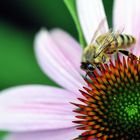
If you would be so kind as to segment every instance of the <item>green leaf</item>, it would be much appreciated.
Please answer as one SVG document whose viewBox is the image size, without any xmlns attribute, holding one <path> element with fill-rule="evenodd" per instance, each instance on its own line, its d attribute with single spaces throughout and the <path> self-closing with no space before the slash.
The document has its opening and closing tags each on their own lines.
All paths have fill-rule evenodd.
<svg viewBox="0 0 140 140">
<path fill-rule="evenodd" d="M 113 12 L 112 14 L 113 8 L 113 2 L 115 1 L 111 1 L 103 0 L 103 2 L 105 10 L 106 13 L 109 26 L 110 28 L 114 27 L 112 25 L 112 16 Z"/>
<path fill-rule="evenodd" d="M 79 39 L 80 43 L 84 48 L 86 44 L 83 34 L 80 24 L 77 13 L 76 7 L 75 0 L 64 0 L 64 2 L 68 9 L 74 21 L 77 28 L 77 30 L 79 34 Z"/>
</svg>

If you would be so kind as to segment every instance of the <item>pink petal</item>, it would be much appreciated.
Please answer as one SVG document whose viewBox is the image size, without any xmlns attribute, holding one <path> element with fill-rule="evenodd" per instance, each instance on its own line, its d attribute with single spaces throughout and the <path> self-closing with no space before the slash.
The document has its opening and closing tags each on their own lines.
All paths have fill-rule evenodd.
<svg viewBox="0 0 140 140">
<path fill-rule="evenodd" d="M 79 43 L 73 38 L 68 34 L 65 32 L 59 29 L 54 29 L 51 31 L 51 35 L 57 45 L 61 50 L 61 51 L 66 58 L 68 59 L 71 64 L 76 70 L 76 72 L 78 71 L 79 73 L 81 69 L 80 68 L 81 57 L 82 53 L 82 49 Z"/>
<path fill-rule="evenodd" d="M 82 131 L 78 130 L 74 129 L 76 128 L 69 128 L 65 129 L 62 129 L 46 131 L 34 132 L 18 133 L 14 133 L 9 135 L 5 140 L 71 140 L 75 138 L 82 133 L 80 132 Z"/>
<path fill-rule="evenodd" d="M 85 36 L 85 38 L 88 44 L 90 43 L 92 38 L 94 34 L 97 29 L 97 28 L 103 19 L 107 18 L 106 17 L 103 5 L 101 0 L 77 0 L 76 3 L 77 1 L 77 6 L 78 14 L 82 29 L 83 29 L 83 32 Z M 104 27 L 104 32 L 107 32 L 108 31 L 108 27 L 107 22 L 106 20 L 105 22 L 103 29 Z M 102 33 L 100 32 L 99 32 L 100 34 Z"/>
<path fill-rule="evenodd" d="M 76 92 L 82 87 L 84 82 L 79 72 L 80 70 L 80 61 L 78 57 L 80 57 L 81 55 L 81 50 L 82 49 L 78 48 L 78 45 L 70 36 L 66 35 L 66 33 L 57 30 L 56 33 L 54 30 L 51 34 L 46 30 L 41 30 L 37 35 L 35 41 L 35 50 L 38 61 L 41 67 L 45 73 L 49 76 L 55 81 L 63 87 L 71 91 L 75 91 Z M 58 39 L 56 39 L 56 36 L 59 36 L 60 41 L 58 43 Z M 76 57 L 78 49 L 79 51 L 78 56 L 77 55 Z M 68 50 L 68 47 L 72 47 L 70 48 Z M 68 44 L 70 45 L 65 45 Z M 72 50 L 74 51 L 69 51 Z M 76 61 L 75 63 L 73 62 Z"/>
<path fill-rule="evenodd" d="M 75 119 L 75 115 L 72 111 L 75 107 L 68 102 L 77 102 L 75 93 L 69 92 L 62 89 L 45 86 L 38 85 L 34 86 L 32 85 L 30 86 L 21 86 L 14 88 L 12 88 L 2 91 L 0 95 L 0 129 L 2 129 L 8 131 L 19 131 L 40 130 L 49 130 L 54 129 L 67 128 L 71 127 L 75 125 L 75 124 L 71 122 Z"/>
<path fill-rule="evenodd" d="M 140 54 L 140 31 L 139 27 L 140 23 L 140 15 L 139 0 L 115 0 L 114 11 L 114 28 L 117 30 L 119 30 L 119 28 L 124 28 L 124 32 L 128 34 L 133 35 L 136 37 L 137 41 L 136 45 L 130 49 L 134 54 L 139 56 Z"/>
</svg>

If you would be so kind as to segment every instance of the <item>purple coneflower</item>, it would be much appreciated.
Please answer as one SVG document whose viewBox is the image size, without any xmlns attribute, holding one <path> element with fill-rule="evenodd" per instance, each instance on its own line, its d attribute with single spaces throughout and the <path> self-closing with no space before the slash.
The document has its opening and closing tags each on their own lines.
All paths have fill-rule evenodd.
<svg viewBox="0 0 140 140">
<path fill-rule="evenodd" d="M 12 88 L 2 91 L 0 98 L 0 129 L 12 132 L 5 140 L 67 140 L 76 139 L 83 140 L 104 139 L 140 139 L 140 91 L 140 62 L 134 58 L 129 58 L 120 60 L 119 58 L 114 62 L 110 61 L 110 65 L 102 65 L 99 75 L 95 70 L 96 79 L 90 75 L 91 82 L 87 81 L 86 82 L 82 79 L 81 74 L 80 65 L 82 50 L 79 44 L 65 32 L 58 29 L 49 32 L 45 30 L 40 31 L 35 39 L 35 50 L 38 62 L 44 72 L 63 88 L 49 87 L 51 86 L 35 85 L 23 86 Z M 124 32 L 135 36 L 137 40 L 137 44 L 130 50 L 138 57 L 140 53 L 139 48 L 140 42 L 139 41 L 140 33 L 139 26 L 140 15 L 139 0 L 115 0 L 114 7 L 114 29 L 124 26 L 125 27 Z M 76 0 L 79 19 L 87 42 L 89 43 L 98 25 L 105 16 L 104 10 L 101 0 Z M 106 32 L 109 30 L 106 23 Z"/>
</svg>

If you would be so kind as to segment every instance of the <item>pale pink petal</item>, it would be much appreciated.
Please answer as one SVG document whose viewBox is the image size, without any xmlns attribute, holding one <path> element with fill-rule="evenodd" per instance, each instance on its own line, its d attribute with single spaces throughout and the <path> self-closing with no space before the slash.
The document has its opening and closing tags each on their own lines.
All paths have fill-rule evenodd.
<svg viewBox="0 0 140 140">
<path fill-rule="evenodd" d="M 69 92 L 62 89 L 45 86 L 37 85 L 32 86 L 34 85 L 30 86 L 21 86 L 14 88 L 12 88 L 2 91 L 0 95 L 0 129 L 11 131 L 19 131 L 40 130 L 48 130 L 62 128 L 67 128 L 71 127 L 75 125 L 75 124 L 71 122 L 75 119 L 75 115 L 72 111 L 75 107 L 68 102 L 77 102 L 75 93 Z"/>
<path fill-rule="evenodd" d="M 82 53 L 82 48 L 78 42 L 67 33 L 62 30 L 58 29 L 54 29 L 50 32 L 52 37 L 57 45 L 61 50 L 62 54 L 69 60 L 69 64 L 70 62 L 72 66 L 78 71 L 75 71 L 79 73 L 81 71 L 80 66 L 81 59 Z"/>
<path fill-rule="evenodd" d="M 131 34 L 129 35 L 134 35 L 136 37 L 137 41 L 136 45 L 130 49 L 135 54 L 139 56 L 140 54 L 140 31 L 139 27 L 140 23 L 140 9 L 139 4 L 140 6 L 140 1 L 138 0 L 115 0 L 114 7 L 114 28 L 117 30 L 119 30 L 119 28 L 124 28 L 124 33 Z"/>
<path fill-rule="evenodd" d="M 81 132 L 80 130 L 76 130 L 76 128 L 72 127 L 74 128 L 61 129 L 50 131 L 52 130 L 48 131 L 32 132 L 18 133 L 14 133 L 9 135 L 5 140 L 71 140 L 75 138 L 82 133 Z"/>
<path fill-rule="evenodd" d="M 59 44 L 57 39 L 57 42 L 55 37 L 55 39 L 53 39 L 54 34 L 57 35 L 58 37 L 58 31 L 56 34 L 53 32 L 53 35 L 51 34 L 46 30 L 41 30 L 37 35 L 35 41 L 35 50 L 38 62 L 39 62 L 39 64 L 45 73 L 52 78 L 52 79 L 63 87 L 71 91 L 74 91 L 78 93 L 78 89 L 80 89 L 83 85 L 84 82 L 81 76 L 80 75 L 78 67 L 80 67 L 80 63 L 79 60 L 80 58 L 77 59 L 77 57 L 72 54 L 75 54 L 76 56 L 76 53 L 78 48 L 76 47 L 78 47 L 76 42 L 72 41 L 72 37 L 70 42 L 69 38 L 71 38 L 67 36 L 64 38 L 65 35 L 61 32 L 60 36 L 60 40 L 62 40 L 63 43 L 65 38 L 65 44 L 69 43 L 69 45 L 68 46 L 61 46 L 63 45 L 61 42 L 61 45 L 59 40 Z M 75 50 L 75 51 L 67 51 L 63 49 L 65 48 L 63 47 L 70 47 L 70 43 L 74 49 L 75 46 Z M 71 63 L 71 61 L 72 59 L 76 61 L 76 65 L 78 65 L 76 68 L 75 65 L 72 61 Z M 81 52 L 80 50 L 79 57 Z M 79 66 L 78 64 L 79 61 Z"/>
<path fill-rule="evenodd" d="M 77 0 L 76 3 L 77 1 L 77 6 L 79 21 L 80 19 L 81 26 L 83 30 L 83 32 L 85 36 L 85 38 L 88 44 L 90 43 L 92 38 L 94 34 L 97 29 L 97 28 L 103 19 L 107 18 L 106 17 L 104 9 L 102 2 L 102 0 Z M 108 28 L 107 21 L 105 21 L 104 27 L 103 27 L 105 31 L 103 32 L 107 32 L 108 30 Z"/>
</svg>

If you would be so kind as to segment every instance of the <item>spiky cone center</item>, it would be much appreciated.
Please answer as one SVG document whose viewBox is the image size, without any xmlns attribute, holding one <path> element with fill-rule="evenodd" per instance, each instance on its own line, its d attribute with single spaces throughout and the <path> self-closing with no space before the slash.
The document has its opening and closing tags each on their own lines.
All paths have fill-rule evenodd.
<svg viewBox="0 0 140 140">
<path fill-rule="evenodd" d="M 79 98 L 82 104 L 74 104 L 78 108 L 74 112 L 78 113 L 76 117 L 78 119 L 73 122 L 78 124 L 77 129 L 83 130 L 82 134 L 75 139 L 80 140 L 95 140 L 93 139 L 102 140 L 110 139 L 121 140 L 140 140 L 140 61 L 134 58 L 128 58 L 127 61 L 124 57 L 122 61 L 118 58 L 113 65 L 111 60 L 109 65 L 102 65 L 100 72 L 96 70 L 93 72 L 95 76 L 89 75 L 90 80 L 85 79 L 88 85 L 88 88 L 84 86 L 84 90 L 81 90 L 81 94 L 83 95 L 83 98 Z M 96 79 L 95 77 L 96 74 Z"/>
</svg>

